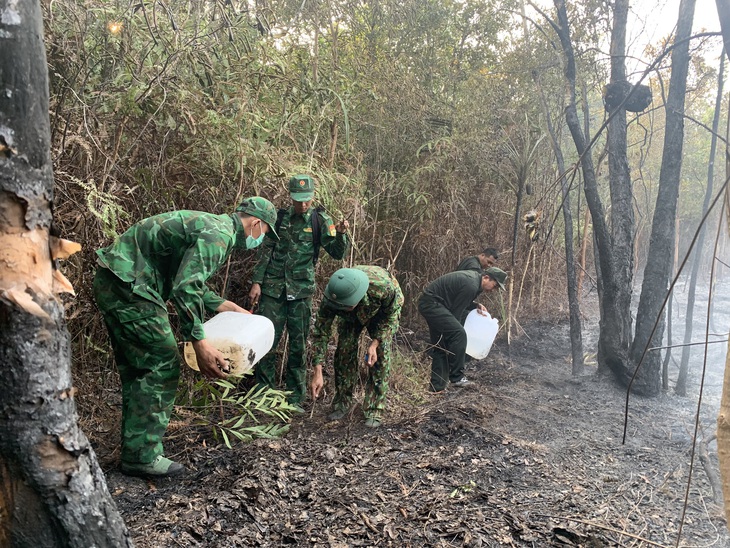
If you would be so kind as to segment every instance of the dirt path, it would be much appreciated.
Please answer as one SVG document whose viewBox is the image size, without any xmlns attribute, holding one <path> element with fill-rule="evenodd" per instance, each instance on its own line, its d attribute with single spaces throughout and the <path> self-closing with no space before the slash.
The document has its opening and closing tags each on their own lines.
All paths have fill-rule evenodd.
<svg viewBox="0 0 730 548">
<path fill-rule="evenodd" d="M 511 361 L 498 349 L 468 372 L 477 383 L 400 409 L 377 431 L 366 430 L 357 411 L 340 423 L 324 423 L 325 408 L 315 409 L 314 417 L 297 418 L 288 437 L 278 440 L 260 440 L 231 451 L 177 442 L 186 451 L 183 459 L 194 471 L 182 480 L 151 483 L 108 472 L 109 485 L 139 547 L 198 546 L 212 547 L 243 546 L 530 546 L 675 546 L 687 482 L 696 399 L 665 396 L 651 400 L 632 399 L 627 442 L 622 446 L 624 393 L 593 374 L 576 379 L 570 377 L 569 341 L 565 327 L 533 326 L 512 350 Z M 680 546 L 728 546 L 730 537 L 702 466 L 697 458 Z M 721 383 L 715 375 L 705 396 L 701 422 L 707 435 L 713 432 Z M 709 444 L 711 464 L 716 470 L 715 443 Z"/>
</svg>

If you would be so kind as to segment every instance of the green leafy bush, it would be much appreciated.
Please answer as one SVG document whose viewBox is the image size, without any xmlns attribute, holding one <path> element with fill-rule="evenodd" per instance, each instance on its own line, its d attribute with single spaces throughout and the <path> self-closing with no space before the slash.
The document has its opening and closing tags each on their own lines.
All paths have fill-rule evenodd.
<svg viewBox="0 0 730 548">
<path fill-rule="evenodd" d="M 244 377 L 229 377 L 229 379 L 210 382 L 204 379 L 198 381 L 190 390 L 186 389 L 177 395 L 182 402 L 177 408 L 180 415 L 187 418 L 190 425 L 204 425 L 210 428 L 215 439 L 221 439 L 228 448 L 232 448 L 232 442 L 239 441 L 247 442 L 257 438 L 276 438 L 289 431 L 289 422 L 294 409 L 286 400 L 287 392 L 256 385 L 244 392 L 240 386 Z"/>
</svg>

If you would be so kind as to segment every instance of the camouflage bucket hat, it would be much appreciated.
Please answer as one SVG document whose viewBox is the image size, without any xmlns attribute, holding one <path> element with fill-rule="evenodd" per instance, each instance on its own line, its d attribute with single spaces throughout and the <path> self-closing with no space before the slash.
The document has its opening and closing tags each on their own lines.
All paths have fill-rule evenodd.
<svg viewBox="0 0 730 548">
<path fill-rule="evenodd" d="M 313 179 L 308 175 L 295 175 L 289 179 L 289 191 L 292 199 L 299 202 L 304 202 L 312 200 L 314 198 L 315 190 L 315 184 Z"/>
<path fill-rule="evenodd" d="M 276 209 L 272 203 L 263 197 L 255 196 L 244 199 L 235 211 L 248 214 L 261 220 L 267 224 L 276 239 L 279 239 L 275 227 L 277 219 L 277 213 Z"/>
<path fill-rule="evenodd" d="M 483 271 L 483 274 L 489 276 L 496 281 L 501 289 L 505 291 L 505 282 L 507 278 L 507 273 L 500 269 L 496 267 L 491 267 Z"/>
<path fill-rule="evenodd" d="M 329 305 L 333 308 L 338 309 L 346 309 L 356 306 L 362 299 L 366 293 L 369 286 L 369 281 L 366 273 L 359 269 L 347 268 L 343 268 L 336 271 L 330 279 L 325 289 L 324 293 Z"/>
</svg>

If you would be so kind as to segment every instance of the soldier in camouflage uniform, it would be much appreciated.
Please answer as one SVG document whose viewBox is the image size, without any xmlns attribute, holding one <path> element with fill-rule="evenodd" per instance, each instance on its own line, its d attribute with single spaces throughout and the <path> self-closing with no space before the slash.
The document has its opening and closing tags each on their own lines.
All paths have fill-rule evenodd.
<svg viewBox="0 0 730 548">
<path fill-rule="evenodd" d="M 289 401 L 299 412 L 303 412 L 301 404 L 305 397 L 306 385 L 306 345 L 312 314 L 312 298 L 315 288 L 315 255 L 321 245 L 334 259 L 343 259 L 349 242 L 346 233 L 349 224 L 343 220 L 336 227 L 329 215 L 310 206 L 314 197 L 315 185 L 313 179 L 307 175 L 296 175 L 289 180 L 289 187 L 292 203 L 290 208 L 280 210 L 277 222 L 278 241 L 273 238 L 266 238 L 259 251 L 252 278 L 253 282 L 249 297 L 251 307 L 259 304 L 259 313 L 272 321 L 275 327 L 274 349 L 278 345 L 284 329 L 288 329 L 289 347 L 285 377 L 286 390 L 290 391 Z M 255 366 L 255 375 L 258 383 L 276 389 L 276 353 L 272 352 Z"/>
<path fill-rule="evenodd" d="M 98 266 L 93 285 L 95 299 L 107 326 L 122 384 L 122 436 L 121 469 L 124 474 L 151 477 L 175 475 L 184 471 L 183 466 L 163 456 L 162 438 L 169 422 L 179 377 L 180 354 L 169 323 L 166 301 L 172 301 L 179 315 L 180 329 L 184 339 L 192 342 L 201 372 L 207 378 L 225 378 L 227 366 L 224 355 L 206 341 L 203 325 L 205 312 L 246 311 L 234 303 L 220 297 L 207 288 L 206 282 L 227 259 L 234 248 L 252 248 L 261 243 L 264 234 L 273 229 L 277 212 L 270 202 L 258 196 L 243 200 L 233 215 L 217 215 L 194 211 L 180 211 L 161 214 L 142 220 L 131 227 L 110 246 L 97 251 Z"/>
<path fill-rule="evenodd" d="M 359 360 L 359 336 L 365 327 L 372 340 L 365 355 L 368 377 L 363 405 L 366 426 L 374 428 L 380 426 L 388 385 L 392 339 L 397 329 L 404 298 L 397 280 L 384 269 L 376 266 L 356 266 L 336 271 L 328 283 L 316 320 L 312 337 L 314 370 L 311 387 L 312 395 L 316 399 L 323 385 L 322 367 L 335 318 L 339 316 L 338 329 L 338 345 L 334 356 L 335 390 L 332 413 L 328 416 L 328 420 L 340 420 L 348 413 L 353 401 L 353 391 L 358 378 Z"/>
</svg>

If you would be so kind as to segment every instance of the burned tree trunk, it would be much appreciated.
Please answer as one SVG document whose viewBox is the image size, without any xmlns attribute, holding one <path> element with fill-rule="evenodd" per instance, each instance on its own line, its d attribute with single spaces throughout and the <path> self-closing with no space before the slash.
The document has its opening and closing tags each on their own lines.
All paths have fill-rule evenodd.
<svg viewBox="0 0 730 548">
<path fill-rule="evenodd" d="M 730 341 L 728 347 L 724 377 L 720 411 L 718 416 L 717 437 L 719 465 L 722 480 L 725 514 L 727 522 L 730 523 Z M 724 0 L 715 0 L 720 20 L 724 44 L 724 54 L 730 57 L 730 4 Z M 726 187 L 725 205 L 726 220 L 725 227 L 730 233 L 730 187 Z M 730 148 L 726 144 L 725 151 L 726 166 L 725 164 L 725 179 L 730 178 Z M 730 136 L 730 119 L 726 131 L 726 137 Z"/>
<path fill-rule="evenodd" d="M 567 90 L 566 95 L 568 101 L 565 109 L 566 121 L 580 158 L 583 175 L 586 200 L 593 219 L 597 260 L 596 268 L 599 274 L 600 294 L 600 325 L 598 347 L 599 368 L 611 371 L 620 384 L 626 385 L 629 380 L 627 368 L 630 339 L 630 312 L 621 296 L 625 288 L 621 287 L 617 261 L 614 255 L 614 242 L 607 223 L 598 188 L 598 183 L 586 137 L 583 133 L 577 113 L 575 85 L 576 79 L 576 67 L 566 7 L 564 0 L 553 0 L 557 13 L 557 23 L 550 21 L 551 25 L 558 35 L 562 46 L 565 62 L 564 72 Z"/>
<path fill-rule="evenodd" d="M 613 350 L 607 353 L 608 345 L 603 346 L 605 352 L 599 352 L 599 364 L 608 366 L 617 378 L 623 382 L 629 375 L 629 363 L 625 358 L 631 342 L 631 299 L 633 283 L 634 232 L 635 228 L 633 192 L 627 153 L 627 119 L 625 106 L 621 104 L 610 110 L 610 120 L 608 124 L 608 158 L 611 204 L 611 254 L 614 267 L 610 280 L 604 276 L 604 286 L 609 302 L 604 303 L 604 308 L 613 310 L 614 321 L 606 326 L 605 338 L 611 337 Z M 615 85 L 626 84 L 626 30 L 629 7 L 629 0 L 617 0 L 613 6 L 613 27 L 611 35 L 611 83 Z"/>
<path fill-rule="evenodd" d="M 570 331 L 572 366 L 572 375 L 577 376 L 584 372 L 584 366 L 582 328 L 580 313 L 580 305 L 573 245 L 573 221 L 570 203 L 570 187 L 566 175 L 564 158 L 557 133 L 553 125 L 545 96 L 538 77 L 535 75 L 534 79 L 538 87 L 541 104 L 557 165 L 561 184 L 561 193 L 563 200 L 561 207 L 564 220 L 564 236 L 566 255 L 566 266 L 567 288 L 569 307 Z"/>
<path fill-rule="evenodd" d="M 687 78 L 689 63 L 689 41 L 694 14 L 695 0 L 681 0 L 680 4 L 675 45 L 672 55 L 670 84 L 666 107 L 666 126 L 658 193 L 653 217 L 650 244 L 637 314 L 636 331 L 631 350 L 631 359 L 633 364 L 640 367 L 636 374 L 634 388 L 637 393 L 656 395 L 660 390 L 660 353 L 645 351 L 649 346 L 658 347 L 663 339 L 665 312 L 662 308 L 669 284 L 672 263 L 671 259 L 674 240 L 674 223 L 676 217 L 682 159 L 684 128 L 684 110 Z"/>
<path fill-rule="evenodd" d="M 50 137 L 48 83 L 40 5 L 39 1 L 0 0 L 0 185 L 0 387 L 0 546 L 42 547 L 132 546 L 125 526 L 106 487 L 105 480 L 90 444 L 77 425 L 70 365 L 70 348 L 63 307 L 54 294 L 72 289 L 55 265 L 55 259 L 66 257 L 77 246 L 50 236 L 53 177 L 50 156 Z"/>
</svg>

